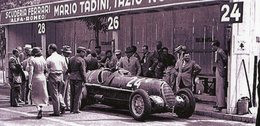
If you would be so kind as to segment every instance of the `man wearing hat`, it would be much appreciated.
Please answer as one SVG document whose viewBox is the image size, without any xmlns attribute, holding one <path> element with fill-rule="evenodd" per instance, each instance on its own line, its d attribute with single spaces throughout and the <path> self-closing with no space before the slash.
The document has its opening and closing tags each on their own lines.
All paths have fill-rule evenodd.
<svg viewBox="0 0 260 126">
<path fill-rule="evenodd" d="M 86 48 L 84 47 L 78 47 L 77 50 L 77 54 L 71 58 L 69 62 L 68 73 L 70 73 L 70 86 L 71 90 L 70 107 L 70 112 L 75 114 L 80 113 L 79 108 L 81 104 L 80 102 L 80 98 L 82 93 L 83 87 L 83 85 L 86 81 L 86 63 L 84 59 L 84 58 L 86 54 Z"/>
<path fill-rule="evenodd" d="M 95 70 L 99 68 L 99 63 L 96 57 L 96 53 L 95 52 L 90 50 L 91 49 L 88 49 L 86 55 L 85 59 L 84 57 L 86 63 L 87 69 L 88 70 Z"/>
<path fill-rule="evenodd" d="M 115 56 L 113 58 L 113 62 L 115 66 L 115 68 L 121 58 L 122 57 L 121 50 L 115 50 Z"/>
<path fill-rule="evenodd" d="M 67 67 L 65 59 L 61 55 L 57 53 L 57 46 L 54 44 L 50 44 L 48 47 L 48 52 L 50 56 L 47 59 L 47 66 L 49 74 L 48 79 L 48 83 L 49 91 L 52 101 L 54 113 L 50 115 L 53 116 L 60 116 L 60 114 L 64 114 L 65 112 L 65 105 L 64 100 L 62 96 L 62 88 L 64 85 L 64 81 L 63 76 L 67 70 Z"/>
<path fill-rule="evenodd" d="M 10 102 L 12 107 L 19 107 L 20 105 L 19 101 L 20 99 L 20 94 L 22 79 L 22 69 L 19 59 L 19 51 L 16 49 L 15 49 L 12 51 L 13 55 L 14 56 L 10 57 L 8 64 L 9 62 L 9 82 L 11 87 L 10 96 Z"/>
<path fill-rule="evenodd" d="M 118 65 L 119 68 L 122 68 L 129 71 L 132 75 L 136 76 L 140 76 L 141 72 L 141 66 L 139 60 L 135 57 L 133 56 L 134 52 L 133 48 L 129 47 L 127 47 L 125 52 L 126 54 L 127 55 L 123 57 L 119 60 Z"/>
<path fill-rule="evenodd" d="M 114 55 L 110 58 L 107 58 L 106 62 L 105 63 L 105 67 L 110 68 L 112 70 L 116 70 L 117 64 L 121 57 L 121 50 L 115 50 L 115 51 Z"/>
<path fill-rule="evenodd" d="M 66 107 L 66 111 L 67 109 L 69 112 L 70 108 L 70 87 L 69 76 L 67 72 L 64 75 L 64 80 L 65 84 L 62 90 L 63 91 L 62 93 Z M 72 53 L 71 48 L 71 47 L 66 45 L 64 46 L 63 46 L 61 50 L 63 58 L 65 59 L 66 63 L 67 67 L 69 63 L 70 54 Z"/>
</svg>

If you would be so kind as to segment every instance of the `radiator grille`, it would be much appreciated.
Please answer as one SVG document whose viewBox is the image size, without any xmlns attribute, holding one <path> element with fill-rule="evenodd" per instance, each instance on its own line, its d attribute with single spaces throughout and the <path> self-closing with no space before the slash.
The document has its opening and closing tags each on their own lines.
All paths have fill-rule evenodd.
<svg viewBox="0 0 260 126">
<path fill-rule="evenodd" d="M 168 84 L 166 84 L 166 83 L 162 85 L 162 94 L 166 103 L 167 106 L 171 108 L 175 105 L 175 96 L 171 88 Z"/>
</svg>

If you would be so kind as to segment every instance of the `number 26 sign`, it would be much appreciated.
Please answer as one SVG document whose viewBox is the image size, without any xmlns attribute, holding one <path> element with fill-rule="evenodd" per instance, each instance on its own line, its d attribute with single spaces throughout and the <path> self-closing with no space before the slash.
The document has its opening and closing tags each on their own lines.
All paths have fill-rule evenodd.
<svg viewBox="0 0 260 126">
<path fill-rule="evenodd" d="M 222 4 L 220 9 L 221 15 L 221 19 L 220 19 L 222 23 L 242 23 L 243 19 L 243 2 L 236 2 L 232 3 Z"/>
</svg>

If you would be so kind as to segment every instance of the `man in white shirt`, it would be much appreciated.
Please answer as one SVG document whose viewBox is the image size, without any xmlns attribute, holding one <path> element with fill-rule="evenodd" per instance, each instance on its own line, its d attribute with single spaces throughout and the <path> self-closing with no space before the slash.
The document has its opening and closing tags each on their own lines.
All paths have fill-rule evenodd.
<svg viewBox="0 0 260 126">
<path fill-rule="evenodd" d="M 60 116 L 60 114 L 64 114 L 65 112 L 65 105 L 64 100 L 62 96 L 62 87 L 64 86 L 63 75 L 67 70 L 68 69 L 66 63 L 65 59 L 59 54 L 57 52 L 57 46 L 54 44 L 50 44 L 48 47 L 48 52 L 50 55 L 47 59 L 47 66 L 49 75 L 48 77 L 48 81 L 49 93 L 51 97 L 53 106 L 54 113 L 50 115 L 53 116 Z"/>
</svg>

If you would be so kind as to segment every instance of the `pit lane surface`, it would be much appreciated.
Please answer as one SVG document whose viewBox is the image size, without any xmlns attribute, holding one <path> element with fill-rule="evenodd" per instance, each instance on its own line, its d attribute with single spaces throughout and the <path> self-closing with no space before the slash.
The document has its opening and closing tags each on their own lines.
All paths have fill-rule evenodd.
<svg viewBox="0 0 260 126">
<path fill-rule="evenodd" d="M 71 114 L 67 111 L 62 117 L 52 117 L 48 115 L 52 113 L 52 107 L 51 105 L 44 107 L 43 111 L 43 118 L 39 120 L 35 118 L 37 114 L 36 107 L 29 105 L 25 105 L 22 107 L 10 107 L 9 102 L 9 96 L 5 95 L 0 95 L 0 126 L 86 126 L 84 125 L 91 126 L 101 125 L 104 126 L 119 126 L 123 125 L 150 126 L 168 126 L 166 125 L 173 126 L 255 126 L 252 124 L 230 121 L 222 120 L 211 118 L 194 115 L 188 119 L 181 119 L 177 118 L 177 116 L 170 113 L 156 114 L 152 115 L 144 122 L 139 122 L 134 120 L 131 116 L 127 110 L 121 110 L 102 105 L 95 105 L 87 107 L 79 114 Z"/>
</svg>

